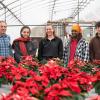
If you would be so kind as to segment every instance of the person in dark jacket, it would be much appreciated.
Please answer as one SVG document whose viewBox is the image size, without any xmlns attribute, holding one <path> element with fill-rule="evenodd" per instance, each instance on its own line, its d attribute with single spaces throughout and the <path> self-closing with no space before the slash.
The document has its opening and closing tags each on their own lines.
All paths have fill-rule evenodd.
<svg viewBox="0 0 100 100">
<path fill-rule="evenodd" d="M 96 30 L 96 34 L 91 40 L 89 44 L 89 49 L 90 57 L 90 61 L 95 62 L 96 61 L 100 61 L 100 21 L 98 22 L 97 22 L 95 26 Z"/>
<path fill-rule="evenodd" d="M 21 60 L 22 56 L 26 56 L 31 55 L 34 57 L 35 56 L 37 47 L 35 46 L 34 41 L 33 42 L 31 36 L 30 38 L 31 29 L 27 26 L 23 26 L 20 31 L 20 33 L 21 37 L 18 38 L 13 41 L 12 47 L 14 51 L 14 57 L 17 63 L 18 61 L 18 64 Z"/>
<path fill-rule="evenodd" d="M 58 37 L 56 36 L 54 28 L 52 24 L 48 24 L 45 28 L 45 33 L 46 31 L 45 36 L 39 43 L 38 55 L 38 59 L 41 61 L 44 60 L 48 60 L 52 58 L 57 58 L 62 59 L 63 55 L 63 45 L 62 40 Z"/>
</svg>

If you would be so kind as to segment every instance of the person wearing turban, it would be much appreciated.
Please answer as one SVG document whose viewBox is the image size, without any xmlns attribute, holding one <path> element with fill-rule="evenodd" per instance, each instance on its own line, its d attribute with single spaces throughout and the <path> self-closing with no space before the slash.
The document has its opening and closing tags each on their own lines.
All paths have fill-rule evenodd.
<svg viewBox="0 0 100 100">
<path fill-rule="evenodd" d="M 66 65 L 72 61 L 76 59 L 78 59 L 78 60 L 86 62 L 89 61 L 89 45 L 87 41 L 83 38 L 82 34 L 82 30 L 79 24 L 73 24 L 71 28 L 71 37 L 66 43 L 64 49 L 64 53 L 63 57 L 65 65 Z"/>
</svg>

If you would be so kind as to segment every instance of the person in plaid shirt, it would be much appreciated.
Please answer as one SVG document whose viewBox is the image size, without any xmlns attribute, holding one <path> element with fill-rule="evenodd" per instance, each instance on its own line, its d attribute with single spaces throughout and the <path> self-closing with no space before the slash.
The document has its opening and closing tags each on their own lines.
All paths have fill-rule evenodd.
<svg viewBox="0 0 100 100">
<path fill-rule="evenodd" d="M 65 43 L 64 52 L 64 56 L 63 57 L 65 66 L 69 63 L 71 63 L 69 62 L 75 59 L 77 59 L 83 61 L 87 61 L 85 62 L 89 61 L 89 45 L 87 41 L 82 37 L 82 31 L 80 26 L 78 25 L 80 24 L 73 24 L 72 27 L 72 35 L 70 39 Z"/>
<path fill-rule="evenodd" d="M 12 51 L 10 42 L 10 38 L 6 33 L 7 25 L 5 21 L 0 21 L 0 56 L 5 57 L 12 56 Z"/>
</svg>

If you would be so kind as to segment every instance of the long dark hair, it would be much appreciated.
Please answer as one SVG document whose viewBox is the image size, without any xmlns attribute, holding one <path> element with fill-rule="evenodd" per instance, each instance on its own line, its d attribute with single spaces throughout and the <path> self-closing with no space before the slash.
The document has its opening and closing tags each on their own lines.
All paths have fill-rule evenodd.
<svg viewBox="0 0 100 100">
<path fill-rule="evenodd" d="M 29 33 L 31 33 L 31 30 L 29 26 L 23 26 L 20 31 L 21 38 L 22 36 L 23 38 L 22 32 L 25 28 L 29 29 Z"/>
</svg>

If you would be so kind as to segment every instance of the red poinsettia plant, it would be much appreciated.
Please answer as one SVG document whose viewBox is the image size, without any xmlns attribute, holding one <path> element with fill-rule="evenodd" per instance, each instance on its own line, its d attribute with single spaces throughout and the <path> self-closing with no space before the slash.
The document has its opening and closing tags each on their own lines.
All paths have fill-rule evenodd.
<svg viewBox="0 0 100 100">
<path fill-rule="evenodd" d="M 2 83 L 4 84 L 10 82 L 12 82 L 13 78 L 11 70 L 16 67 L 15 64 L 16 63 L 14 59 L 11 57 L 6 58 L 0 57 L 0 87 Z"/>
<path fill-rule="evenodd" d="M 75 100 L 76 95 L 80 95 L 89 91 L 93 88 L 92 82 L 96 81 L 100 78 L 98 78 L 93 74 L 83 71 L 82 67 L 86 65 L 85 64 L 79 61 L 78 62 L 74 61 L 67 67 L 65 68 L 59 64 L 58 63 L 56 60 L 52 59 L 45 64 L 40 64 L 37 60 L 32 58 L 31 56 L 26 56 L 28 57 L 23 57 L 23 60 L 18 64 L 12 60 L 12 62 L 10 57 L 9 62 L 8 64 L 5 59 L 3 62 L 2 69 L 1 68 L 0 70 L 2 70 L 0 76 L 5 75 L 7 79 L 11 81 L 13 86 L 12 86 L 10 94 L 5 97 L 4 95 L 2 100 L 10 100 L 10 98 L 20 98 L 16 100 L 25 100 L 22 98 L 27 98 L 27 100 L 33 100 L 35 99 L 31 99 L 34 97 L 41 100 L 53 100 L 70 99 Z M 98 75 L 96 72 L 95 75 L 99 76 Z M 4 63 L 5 61 L 6 63 L 6 64 Z M 95 72 L 97 71 L 95 70 L 94 70 Z M 4 70 L 3 68 L 4 66 Z M 5 68 L 6 66 L 6 70 Z"/>
</svg>

